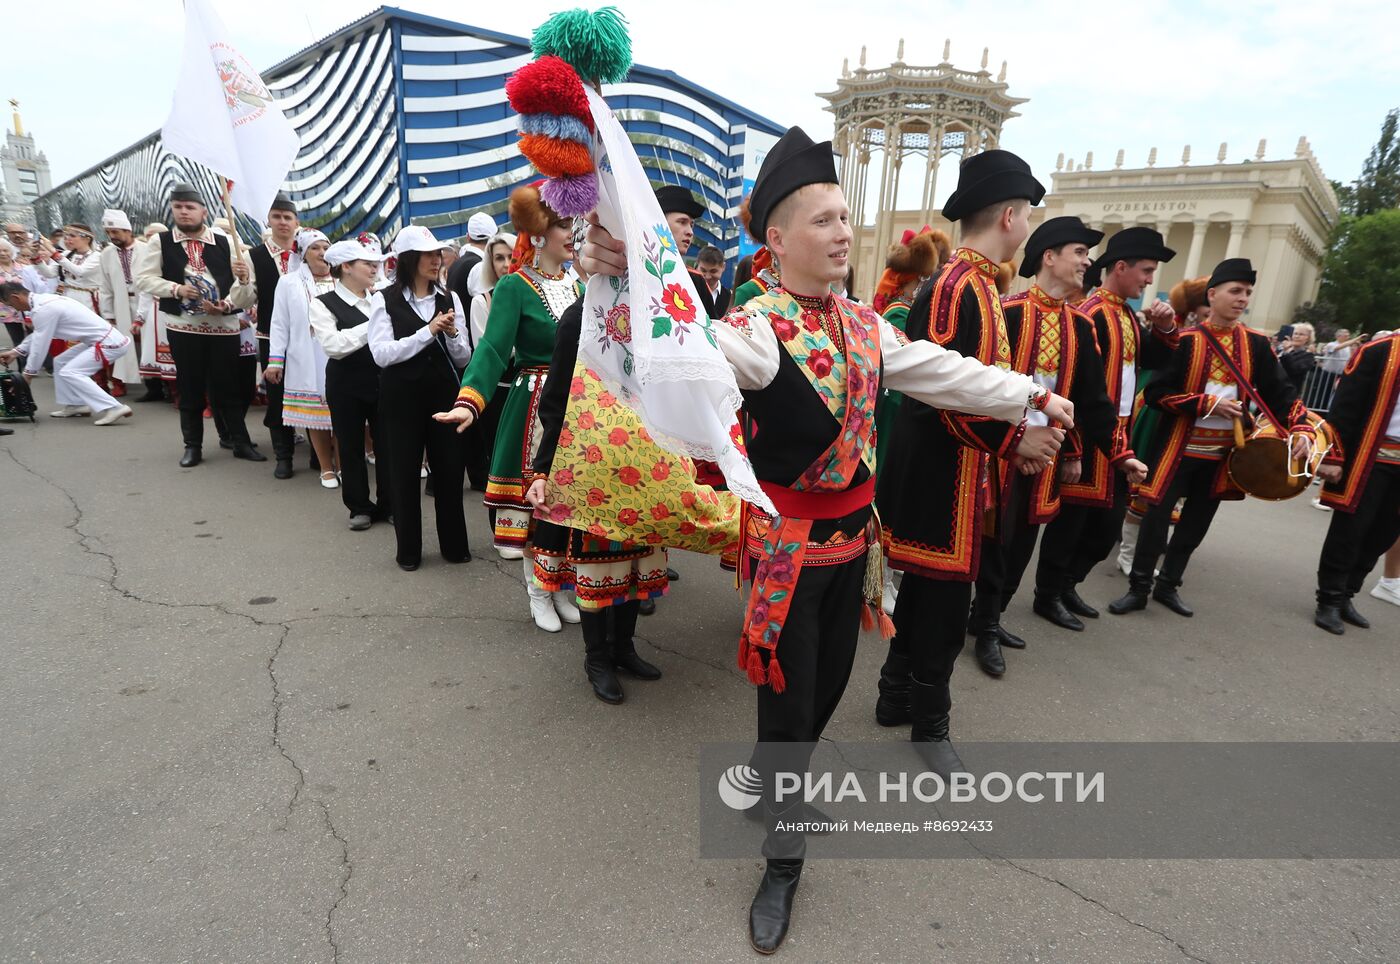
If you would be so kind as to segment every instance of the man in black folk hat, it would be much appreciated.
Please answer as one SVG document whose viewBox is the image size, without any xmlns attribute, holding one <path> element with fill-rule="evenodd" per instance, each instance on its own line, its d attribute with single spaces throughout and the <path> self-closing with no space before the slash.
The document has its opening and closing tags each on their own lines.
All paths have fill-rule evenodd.
<svg viewBox="0 0 1400 964">
<path fill-rule="evenodd" d="M 690 190 L 678 185 L 664 185 L 655 189 L 655 195 L 676 242 L 677 253 L 683 260 L 690 249 L 695 233 L 695 222 L 706 210 L 704 204 L 697 200 Z M 709 318 L 719 317 L 707 280 L 694 269 L 688 269 L 702 306 Z"/>
<path fill-rule="evenodd" d="M 265 371 L 268 366 L 270 346 L 270 325 L 273 313 L 275 293 L 279 281 L 288 271 L 299 220 L 295 204 L 285 192 L 278 192 L 268 213 L 269 238 L 251 249 L 249 256 L 256 286 L 256 316 L 258 363 Z M 275 460 L 274 477 L 282 479 L 292 478 L 295 430 L 282 423 L 283 383 L 268 381 L 265 385 L 267 400 L 263 423 L 269 429 Z"/>
<path fill-rule="evenodd" d="M 135 273 L 137 288 L 154 297 L 168 333 L 170 349 L 175 363 L 184 451 L 179 464 L 184 467 L 196 466 L 202 460 L 203 412 L 207 396 L 209 406 L 221 413 L 236 457 L 252 461 L 267 460 L 252 444 L 245 425 L 246 403 L 239 382 L 239 312 L 254 305 L 255 292 L 247 262 L 233 256 L 229 238 L 214 232 L 207 222 L 208 211 L 196 187 L 178 182 L 169 194 L 175 228 L 155 235 L 137 254 Z"/>
<path fill-rule="evenodd" d="M 1146 608 L 1149 596 L 1186 618 L 1194 614 L 1178 593 L 1191 555 L 1205 536 L 1222 499 L 1243 500 L 1244 494 L 1229 477 L 1227 461 L 1234 444 L 1234 420 L 1245 419 L 1252 389 L 1293 437 L 1293 455 L 1304 456 L 1315 433 L 1307 412 L 1273 352 L 1267 335 L 1247 328 L 1242 323 L 1257 276 L 1247 258 L 1231 258 L 1217 265 L 1206 287 L 1210 314 L 1205 322 L 1183 333 L 1168 367 L 1145 388 L 1145 402 L 1163 412 L 1163 422 L 1154 436 L 1150 473 L 1137 494 L 1151 506 L 1143 520 L 1133 562 L 1129 591 L 1108 606 L 1117 616 Z M 1185 498 L 1180 519 L 1168 543 L 1173 507 Z M 1159 574 L 1153 575 L 1165 550 Z"/>
<path fill-rule="evenodd" d="M 757 766 L 764 775 L 765 872 L 750 910 L 750 941 L 759 952 L 772 953 L 784 939 L 805 854 L 804 834 L 792 826 L 810 812 L 800 800 L 779 797 L 773 773 L 803 771 L 848 682 L 863 616 L 878 612 L 879 600 L 865 597 L 875 486 L 874 406 L 881 382 L 912 400 L 1020 424 L 1030 403 L 1063 421 L 1072 421 L 1072 406 L 1019 374 L 987 367 L 927 340 L 910 343 L 871 310 L 833 293 L 844 282 L 853 234 L 828 142 L 816 144 L 795 127 L 776 144 L 762 165 L 750 201 L 750 228 L 781 264 L 782 283 L 731 312 L 714 330 L 733 371 L 754 427 L 747 451 L 759 480 L 779 512 L 777 519 L 758 513 L 745 548 L 754 575 L 739 660 L 759 689 Z M 596 226 L 582 252 L 583 267 L 592 274 L 621 275 L 627 266 L 622 245 Z"/>
<path fill-rule="evenodd" d="M 1144 331 L 1128 301 L 1142 296 L 1160 264 L 1175 257 L 1158 232 L 1148 227 L 1130 227 L 1116 233 L 1091 269 L 1102 273 L 1100 286 L 1078 307 L 1092 321 L 1104 371 L 1105 388 L 1119 420 L 1110 453 L 1093 450 L 1085 452 L 1078 481 L 1061 483 L 1062 509 L 1046 528 L 1042 541 L 1033 611 L 1061 628 L 1083 631 L 1082 618 L 1098 618 L 1098 611 L 1081 598 L 1076 588 L 1094 567 L 1108 557 L 1119 538 L 1129 499 L 1129 486 L 1146 478 L 1147 466 L 1130 447 L 1138 378 L 1142 370 L 1160 368 L 1168 363 L 1179 338 L 1174 314 L 1167 302 L 1157 301 L 1145 309 L 1151 330 Z"/>
<path fill-rule="evenodd" d="M 973 581 L 978 574 L 984 531 L 1000 532 L 998 494 L 1011 462 L 1018 471 L 1043 471 L 1050 465 L 1071 422 L 1049 413 L 1046 423 L 1032 426 L 1027 417 L 998 421 L 957 405 L 905 400 L 897 417 L 895 433 L 901 443 L 889 452 L 889 464 L 882 467 L 878 503 L 887 540 L 889 566 L 905 573 L 893 617 L 896 633 L 881 671 L 876 716 L 882 726 L 912 724 L 910 737 L 930 768 L 944 775 L 964 769 L 950 742 L 951 676 L 965 637 Z M 930 342 L 1005 371 L 1012 371 L 1012 350 L 996 284 L 999 263 L 1011 259 L 1029 233 L 1029 212 L 1045 192 L 1021 157 L 996 149 L 969 158 L 960 169 L 958 187 L 943 208 L 944 217 L 961 223 L 962 243 L 931 286 L 915 299 L 905 327 L 914 343 Z"/>
<path fill-rule="evenodd" d="M 999 676 L 1006 670 L 1002 647 L 1024 648 L 1025 642 L 1001 626 L 1001 615 L 1014 596 L 1033 553 L 1041 526 L 1055 518 L 1061 507 L 1060 486 L 1079 480 L 1085 449 L 1091 447 L 1107 455 L 1111 452 L 1117 421 L 1116 412 L 1108 398 L 1092 322 L 1064 300 L 1082 290 L 1084 273 L 1091 263 L 1089 251 L 1104 236 L 1075 217 L 1052 218 L 1040 225 L 1027 241 L 1019 276 L 1035 280 L 1028 291 L 1001 299 L 1015 370 L 1031 375 L 1039 385 L 1074 402 L 1076 428 L 1066 436 L 1063 447 L 1049 468 L 1035 475 L 1024 474 L 1030 467 L 1013 465 L 1003 489 L 1004 527 L 999 538 L 984 537 L 969 631 L 975 638 L 977 663 L 990 675 Z M 1044 413 L 1029 412 L 1028 425 L 1049 424 Z"/>
</svg>

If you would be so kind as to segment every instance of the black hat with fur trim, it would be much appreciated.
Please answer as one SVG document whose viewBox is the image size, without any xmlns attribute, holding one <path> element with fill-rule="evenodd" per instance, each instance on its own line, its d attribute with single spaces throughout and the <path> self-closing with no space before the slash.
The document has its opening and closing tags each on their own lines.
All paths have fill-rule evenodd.
<svg viewBox="0 0 1400 964">
<path fill-rule="evenodd" d="M 958 186 L 945 204 L 942 213 L 945 218 L 955 222 L 972 213 L 1002 201 L 1026 199 L 1033 205 L 1039 204 L 1046 192 L 1045 188 L 1033 175 L 1030 167 L 1023 159 L 1011 152 L 999 149 L 993 149 L 974 155 L 963 162 L 959 170 Z"/>
<path fill-rule="evenodd" d="M 830 140 L 816 144 L 799 126 L 788 130 L 764 159 L 749 197 L 750 233 L 760 240 L 765 239 L 769 219 L 779 203 L 802 187 L 812 184 L 839 183 Z"/>
<path fill-rule="evenodd" d="M 1025 257 L 1018 274 L 1024 278 L 1034 277 L 1040 269 L 1044 252 L 1067 244 L 1082 243 L 1089 247 L 1097 245 L 1103 239 L 1103 233 L 1089 228 L 1078 217 L 1064 216 L 1050 219 L 1038 226 L 1025 243 Z"/>
</svg>

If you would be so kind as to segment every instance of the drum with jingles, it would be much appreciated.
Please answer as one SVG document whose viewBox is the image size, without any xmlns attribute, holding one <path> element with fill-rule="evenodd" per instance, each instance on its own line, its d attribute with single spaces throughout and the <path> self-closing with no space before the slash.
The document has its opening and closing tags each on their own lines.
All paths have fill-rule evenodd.
<svg viewBox="0 0 1400 964">
<path fill-rule="evenodd" d="M 1318 467 L 1335 442 L 1334 430 L 1319 416 L 1309 411 L 1308 420 L 1316 433 L 1305 459 L 1294 458 L 1291 450 L 1293 433 L 1282 429 L 1267 419 L 1260 419 L 1253 432 L 1246 437 L 1242 419 L 1234 419 L 1235 446 L 1228 457 L 1227 470 L 1231 481 L 1249 495 L 1264 500 L 1281 501 L 1293 498 L 1307 490 Z"/>
</svg>

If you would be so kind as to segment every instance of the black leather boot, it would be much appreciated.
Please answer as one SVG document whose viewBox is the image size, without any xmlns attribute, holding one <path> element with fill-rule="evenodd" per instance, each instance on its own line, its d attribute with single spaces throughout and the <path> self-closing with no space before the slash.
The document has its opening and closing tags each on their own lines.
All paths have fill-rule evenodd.
<svg viewBox="0 0 1400 964">
<path fill-rule="evenodd" d="M 1177 589 L 1179 583 L 1174 583 L 1163 578 L 1157 578 L 1152 593 L 1152 598 L 1180 616 L 1187 617 L 1193 617 L 1194 611 L 1184 602 Z"/>
<path fill-rule="evenodd" d="M 234 458 L 257 462 L 266 462 L 268 458 L 254 446 L 248 434 L 245 421 L 246 413 L 243 408 L 236 406 L 223 408 L 223 420 L 233 445 Z"/>
<path fill-rule="evenodd" d="M 1034 596 L 1033 607 L 1033 612 L 1054 624 L 1063 628 L 1075 631 L 1084 631 L 1084 623 L 1077 617 L 1064 605 L 1059 593 L 1050 593 L 1037 589 Z"/>
<path fill-rule="evenodd" d="M 611 647 L 607 639 L 606 619 L 603 613 L 581 612 L 581 628 L 585 643 L 584 670 L 597 698 L 609 704 L 620 704 L 624 698 L 624 693 L 614 671 Z"/>
<path fill-rule="evenodd" d="M 190 467 L 197 466 L 202 460 L 203 421 L 201 412 L 180 409 L 180 421 L 184 445 L 184 452 L 179 462 L 180 467 Z"/>
<path fill-rule="evenodd" d="M 612 639 L 610 644 L 614 668 L 627 673 L 640 680 L 653 681 L 662 678 L 662 670 L 645 660 L 636 652 L 634 636 L 639 604 L 635 602 L 630 602 L 613 608 L 614 625 Z"/>
<path fill-rule="evenodd" d="M 294 474 L 294 467 L 293 463 L 295 442 L 295 430 L 285 426 L 278 426 L 269 428 L 274 456 L 276 463 L 274 471 L 274 478 L 281 479 L 290 479 Z"/>
<path fill-rule="evenodd" d="M 768 859 L 764 874 L 751 904 L 749 925 L 751 946 L 760 954 L 769 955 L 775 953 L 784 940 L 789 929 L 792 909 L 804 862 L 799 859 Z"/>
<path fill-rule="evenodd" d="M 1016 649 L 1022 649 L 1026 648 L 1026 641 L 1022 638 L 1008 631 L 999 624 L 995 627 L 1000 646 Z"/>
<path fill-rule="evenodd" d="M 761 804 L 767 829 L 763 850 L 767 865 L 750 909 L 750 941 L 755 950 L 765 955 L 774 953 L 784 940 L 789 928 L 792 908 L 805 857 L 805 837 L 802 832 L 778 828 L 783 825 L 803 820 L 801 804 L 793 804 L 783 811 L 774 811 L 766 794 Z"/>
<path fill-rule="evenodd" d="M 1152 579 L 1150 572 L 1145 574 L 1134 568 L 1129 578 L 1129 589 L 1127 593 L 1110 603 L 1108 607 L 1110 613 L 1119 615 L 1146 609 L 1149 595 L 1151 591 Z"/>
<path fill-rule="evenodd" d="M 975 657 L 981 669 L 988 674 L 994 677 L 999 677 L 1005 674 L 1006 666 L 996 628 L 982 630 L 978 633 L 975 643 Z"/>
<path fill-rule="evenodd" d="M 892 639 L 890 650 L 880 672 L 878 684 L 879 695 L 875 708 L 875 717 L 880 726 L 890 727 L 908 724 L 911 718 L 911 661 L 906 654 L 895 652 Z"/>
<path fill-rule="evenodd" d="M 1075 615 L 1080 617 L 1094 619 L 1099 618 L 1099 611 L 1084 601 L 1077 591 L 1077 586 L 1071 586 L 1061 591 L 1060 598 L 1065 608 Z"/>
<path fill-rule="evenodd" d="M 947 780 L 953 772 L 967 772 L 951 743 L 949 735 L 949 715 L 951 707 L 951 695 L 947 684 L 925 684 L 911 677 L 911 714 L 912 718 L 911 741 L 929 769 Z"/>
<path fill-rule="evenodd" d="M 1371 624 L 1354 606 L 1352 599 L 1348 596 L 1341 603 L 1339 607 L 1339 615 L 1343 621 L 1359 628 L 1366 629 L 1371 628 Z"/>
<path fill-rule="evenodd" d="M 1319 602 L 1314 617 L 1315 625 L 1334 635 L 1344 635 L 1346 630 L 1338 606 L 1334 603 Z"/>
<path fill-rule="evenodd" d="M 147 378 L 142 380 L 146 390 L 146 394 L 134 401 L 141 403 L 160 401 L 164 401 L 166 397 L 162 380 L 159 378 Z"/>
</svg>

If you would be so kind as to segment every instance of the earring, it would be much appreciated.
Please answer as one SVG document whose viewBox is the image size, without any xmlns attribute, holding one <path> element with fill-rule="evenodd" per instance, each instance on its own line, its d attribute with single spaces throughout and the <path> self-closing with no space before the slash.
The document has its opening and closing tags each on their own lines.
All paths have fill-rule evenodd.
<svg viewBox="0 0 1400 964">
<path fill-rule="evenodd" d="M 546 242 L 545 237 L 540 235 L 531 235 L 530 240 L 533 247 L 537 249 L 545 247 Z"/>
</svg>

